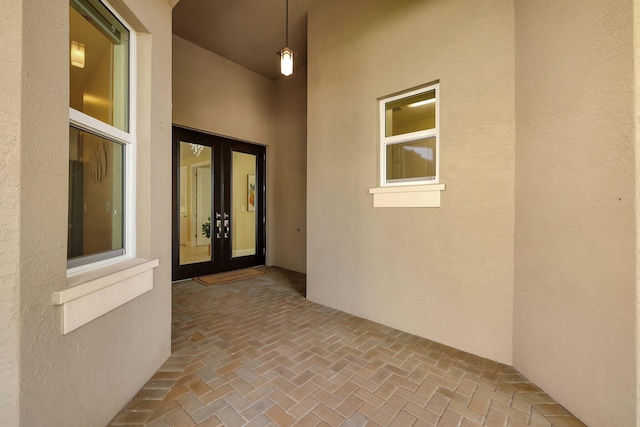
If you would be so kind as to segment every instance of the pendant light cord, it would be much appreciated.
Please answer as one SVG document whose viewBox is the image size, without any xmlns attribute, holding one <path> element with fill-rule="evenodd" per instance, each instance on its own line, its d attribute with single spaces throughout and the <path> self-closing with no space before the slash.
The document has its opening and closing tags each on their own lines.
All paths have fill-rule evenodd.
<svg viewBox="0 0 640 427">
<path fill-rule="evenodd" d="M 288 47 L 288 25 L 289 5 L 288 7 L 289 2 L 290 1 L 286 0 L 286 39 L 285 46 Z"/>
</svg>

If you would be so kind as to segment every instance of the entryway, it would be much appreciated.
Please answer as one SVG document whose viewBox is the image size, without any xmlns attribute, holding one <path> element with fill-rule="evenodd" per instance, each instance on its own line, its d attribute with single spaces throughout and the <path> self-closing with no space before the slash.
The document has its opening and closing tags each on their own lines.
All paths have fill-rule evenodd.
<svg viewBox="0 0 640 427">
<path fill-rule="evenodd" d="M 260 265 L 264 265 L 266 248 L 265 225 L 265 189 L 266 147 L 181 127 L 173 126 L 173 226 L 172 279 L 177 280 Z"/>
</svg>

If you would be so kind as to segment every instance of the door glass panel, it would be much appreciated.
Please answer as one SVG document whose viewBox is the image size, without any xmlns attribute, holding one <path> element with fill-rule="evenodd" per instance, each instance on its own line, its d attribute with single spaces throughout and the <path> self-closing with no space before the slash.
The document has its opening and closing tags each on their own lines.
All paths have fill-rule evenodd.
<svg viewBox="0 0 640 427">
<path fill-rule="evenodd" d="M 180 221 L 179 234 L 180 251 L 179 258 L 180 265 L 211 261 L 211 232 L 214 231 L 211 226 L 212 178 L 211 170 L 212 160 L 212 151 L 210 147 L 198 144 L 181 141 L 180 146 L 179 208 Z"/>
<path fill-rule="evenodd" d="M 244 256 L 256 255 L 256 155 L 233 151 L 232 156 L 232 210 L 231 215 L 232 231 L 231 235 L 232 239 L 232 257 L 236 258 Z"/>
</svg>

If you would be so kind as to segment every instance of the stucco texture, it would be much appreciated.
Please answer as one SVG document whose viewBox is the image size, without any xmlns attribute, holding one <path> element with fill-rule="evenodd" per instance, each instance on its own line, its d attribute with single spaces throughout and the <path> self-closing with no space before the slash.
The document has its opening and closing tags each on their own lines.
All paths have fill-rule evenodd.
<svg viewBox="0 0 640 427">
<path fill-rule="evenodd" d="M 636 426 L 635 360 L 636 346 L 636 270 L 634 108 L 633 2 L 625 0 L 603 1 L 516 1 L 516 109 L 517 113 L 515 283 L 514 326 L 514 366 L 521 371 L 590 426 Z"/>
<path fill-rule="evenodd" d="M 14 40 L 21 55 L 8 55 L 15 60 L 3 62 L 0 83 L 3 99 L 10 99 L 11 120 L 2 120 L 3 133 L 9 131 L 11 138 L 1 138 L 7 149 L 0 161 L 12 164 L 2 168 L 3 179 L 13 190 L 3 194 L 2 209 L 8 205 L 8 199 L 19 188 L 19 198 L 3 218 L 12 223 L 11 233 L 3 232 L 3 256 L 10 255 L 2 269 L 17 265 L 17 274 L 11 270 L 4 276 L 0 290 L 2 302 L 8 295 L 13 314 L 19 300 L 19 337 L 13 331 L 6 343 L 2 334 L 2 369 L 8 368 L 9 381 L 0 380 L 0 394 L 12 396 L 19 390 L 19 401 L 14 402 L 20 420 L 9 412 L 9 425 L 32 426 L 105 426 L 151 376 L 170 354 L 170 249 L 170 176 L 170 118 L 171 7 L 168 2 L 149 0 L 111 2 L 114 7 L 139 33 L 137 128 L 137 256 L 161 260 L 155 272 L 153 290 L 67 335 L 60 335 L 60 308 L 52 305 L 52 293 L 66 288 L 67 195 L 68 191 L 69 119 L 68 1 L 47 1 L 25 0 L 16 5 L 23 17 L 6 16 L 4 3 L 1 27 L 19 35 Z M 13 365 L 4 365 L 6 347 L 19 359 L 19 389 L 16 384 Z M 19 340 L 19 351 L 12 349 Z M 15 317 L 7 326 L 13 328 Z M 8 422 L 3 413 L 3 424 Z"/>
<path fill-rule="evenodd" d="M 0 45 L 0 53 L 3 59 L 0 63 L 0 91 L 4 102 L 0 103 L 0 413 L 4 422 L 8 425 L 17 425 L 19 417 L 19 290 L 18 286 L 19 268 L 19 220 L 20 212 L 19 199 L 20 155 L 19 144 L 21 125 L 20 119 L 22 59 L 20 54 L 22 39 L 21 27 L 22 19 L 22 1 L 2 0 L 0 4 L 0 37 L 3 41 Z"/>
<path fill-rule="evenodd" d="M 514 70 L 513 9 L 511 1 L 474 2 L 461 0 L 392 2 L 379 0 L 328 1 L 320 3 L 309 13 L 308 118 L 308 296 L 311 300 L 479 355 L 510 364 L 512 358 L 513 246 L 514 210 Z M 441 208 L 374 208 L 368 190 L 378 184 L 378 98 L 438 80 L 440 84 L 440 181 L 446 185 Z"/>
</svg>

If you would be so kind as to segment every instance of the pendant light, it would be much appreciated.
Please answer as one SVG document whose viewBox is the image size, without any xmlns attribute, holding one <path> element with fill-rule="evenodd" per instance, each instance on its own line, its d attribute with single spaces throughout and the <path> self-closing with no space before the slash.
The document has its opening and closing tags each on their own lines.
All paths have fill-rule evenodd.
<svg viewBox="0 0 640 427">
<path fill-rule="evenodd" d="M 289 0 L 286 0 L 286 34 L 285 47 L 279 52 L 281 59 L 281 73 L 285 76 L 290 76 L 293 72 L 293 61 L 294 53 L 288 46 L 288 22 L 289 8 L 288 6 Z"/>
</svg>

